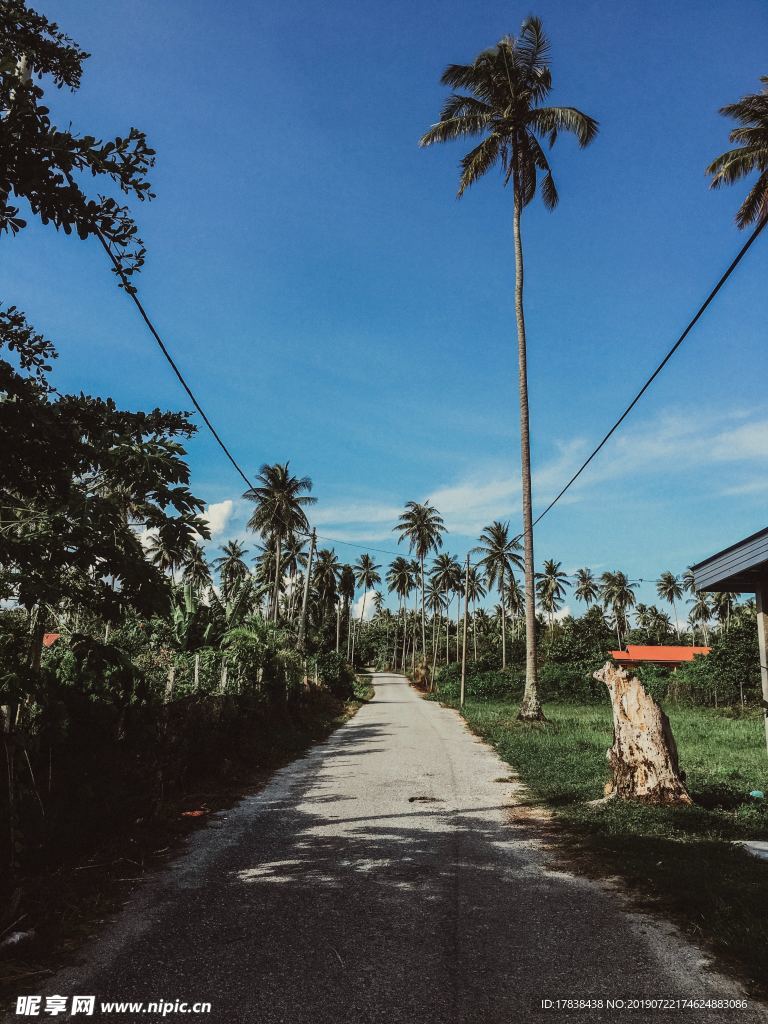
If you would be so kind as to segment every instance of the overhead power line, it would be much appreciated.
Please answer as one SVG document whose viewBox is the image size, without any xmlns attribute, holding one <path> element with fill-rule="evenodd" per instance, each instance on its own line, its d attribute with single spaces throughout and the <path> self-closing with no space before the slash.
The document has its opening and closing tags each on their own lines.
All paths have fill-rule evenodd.
<svg viewBox="0 0 768 1024">
<path fill-rule="evenodd" d="M 559 501 L 580 476 L 620 426 L 685 340 L 688 335 L 742 259 L 768 222 L 768 218 L 764 218 L 758 225 L 683 331 L 674 344 L 632 400 L 592 452 L 549 504 L 533 521 L 533 525 L 537 525 Z M 516 539 L 521 539 L 525 534 L 520 534 Z"/>
<path fill-rule="evenodd" d="M 126 291 L 136 306 L 139 312 L 172 369 L 194 406 L 227 458 L 250 490 L 254 486 L 229 449 L 206 414 L 163 341 L 139 298 L 134 286 L 130 285 L 123 269 L 103 235 L 100 229 L 96 226 L 96 234 L 122 282 Z"/>
<path fill-rule="evenodd" d="M 586 469 L 621 425 L 681 345 L 736 268 L 768 222 L 766 217 L 759 223 L 737 255 L 723 274 L 678 338 L 629 404 L 590 454 L 547 506 L 532 522 L 535 527 L 555 506 Z M 228 460 L 250 490 L 254 489 L 254 485 L 241 467 L 205 412 L 162 339 L 138 296 L 136 289 L 130 284 L 122 267 L 99 228 L 96 226 L 96 234 L 129 295 L 168 363 L 202 419 Z M 399 552 L 335 539 L 327 536 L 320 538 L 329 542 L 396 556 Z M 301 531 L 300 535 L 309 538 L 311 533 Z M 514 540 L 519 540 L 525 535 L 521 533 Z"/>
</svg>

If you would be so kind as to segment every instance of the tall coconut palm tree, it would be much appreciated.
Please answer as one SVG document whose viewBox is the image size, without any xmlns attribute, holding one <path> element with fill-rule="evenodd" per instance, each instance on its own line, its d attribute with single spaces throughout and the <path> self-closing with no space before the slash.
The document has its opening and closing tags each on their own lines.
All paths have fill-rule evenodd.
<svg viewBox="0 0 768 1024">
<path fill-rule="evenodd" d="M 666 641 L 672 629 L 672 625 L 669 615 L 661 610 L 656 606 L 652 605 L 649 610 L 649 618 L 648 627 L 649 631 L 655 638 L 658 643 L 662 643 Z"/>
<path fill-rule="evenodd" d="M 218 573 L 223 593 L 240 581 L 248 577 L 249 570 L 245 561 L 245 556 L 249 552 L 238 540 L 230 540 L 221 547 L 222 555 L 213 560 L 213 567 Z"/>
<path fill-rule="evenodd" d="M 671 604 L 675 621 L 675 627 L 678 639 L 680 639 L 680 631 L 676 607 L 676 601 L 682 598 L 683 592 L 680 581 L 676 575 L 670 571 L 665 571 L 660 574 L 656 584 L 656 590 L 659 597 Z"/>
<path fill-rule="evenodd" d="M 738 599 L 738 594 L 733 592 L 713 592 L 710 597 L 712 610 L 719 623 L 727 632 L 729 628 L 731 614 Z"/>
<path fill-rule="evenodd" d="M 417 638 L 417 629 L 418 621 L 417 606 L 419 590 L 420 572 L 420 562 L 416 559 L 410 559 L 408 562 L 410 580 L 408 594 L 414 593 L 414 604 L 411 616 L 412 624 L 413 641 L 411 645 L 412 655 L 412 667 L 415 671 L 416 660 Z M 405 658 L 404 656 L 403 667 L 405 667 Z"/>
<path fill-rule="evenodd" d="M 553 209 L 559 200 L 549 162 L 541 141 L 546 139 L 552 147 L 560 131 L 574 132 L 581 147 L 588 145 L 597 134 L 597 122 L 575 108 L 540 106 L 552 89 L 548 42 L 539 19 L 531 16 L 523 24 L 518 37 L 506 36 L 467 65 L 448 65 L 440 79 L 443 85 L 466 92 L 452 94 L 443 106 L 439 122 L 431 127 L 420 140 L 421 147 L 464 138 L 483 138 L 462 160 L 458 197 L 494 166 L 501 165 L 504 186 L 511 183 L 513 200 L 513 232 L 516 274 L 515 298 L 518 344 L 519 395 L 523 524 L 525 544 L 526 642 L 526 683 L 520 718 L 533 720 L 543 718 L 537 687 L 535 594 L 526 337 L 523 297 L 524 274 L 521 223 L 523 209 L 534 199 L 540 179 L 540 193 L 546 209 Z"/>
<path fill-rule="evenodd" d="M 449 607 L 461 576 L 461 568 L 455 556 L 445 553 L 441 553 L 434 559 L 430 573 L 431 580 L 436 588 L 443 592 L 447 606 Z M 449 661 L 449 618 L 446 622 L 446 641 L 445 654 L 446 665 Z"/>
<path fill-rule="evenodd" d="M 561 568 L 562 563 L 549 559 L 544 562 L 543 572 L 537 574 L 537 594 L 541 608 L 547 614 L 550 632 L 553 630 L 554 616 L 561 607 L 564 600 L 566 587 L 569 586 L 569 578 Z"/>
<path fill-rule="evenodd" d="M 519 639 L 519 627 L 521 619 L 524 615 L 524 593 L 515 575 L 510 573 L 509 581 L 506 588 L 505 597 L 505 606 L 513 620 L 515 631 L 515 637 Z"/>
<path fill-rule="evenodd" d="M 457 599 L 456 618 L 456 659 L 459 663 L 461 655 L 460 650 L 461 617 L 463 601 L 465 590 L 465 573 L 461 564 L 457 560 L 455 564 L 453 591 Z"/>
<path fill-rule="evenodd" d="M 334 549 L 320 549 L 317 553 L 313 573 L 314 581 L 323 621 L 331 614 L 337 602 L 339 580 L 342 567 Z"/>
<path fill-rule="evenodd" d="M 683 574 L 682 581 L 682 586 L 684 591 L 691 594 L 695 594 L 697 590 L 694 572 L 692 567 L 690 565 Z"/>
<path fill-rule="evenodd" d="M 755 222 L 761 229 L 768 220 L 768 76 L 762 76 L 760 80 L 763 85 L 761 92 L 747 95 L 737 102 L 721 108 L 720 113 L 737 121 L 739 126 L 731 131 L 729 141 L 737 146 L 717 157 L 706 170 L 712 177 L 710 187 L 715 189 L 732 184 L 753 173 L 760 175 L 737 212 L 736 223 L 742 229 Z"/>
<path fill-rule="evenodd" d="M 287 574 L 289 583 L 288 590 L 289 594 L 288 609 L 288 620 L 294 619 L 302 590 L 299 578 L 300 571 L 306 568 L 308 563 L 308 554 L 306 548 L 306 538 L 292 533 L 284 539 L 282 555 L 281 577 Z M 300 573 L 303 581 L 304 574 Z"/>
<path fill-rule="evenodd" d="M 432 619 L 432 669 L 430 679 L 431 688 L 433 688 L 438 645 L 439 645 L 439 634 L 443 615 L 447 608 L 447 601 L 445 592 L 432 575 L 430 577 L 426 592 L 426 605 Z"/>
<path fill-rule="evenodd" d="M 274 540 L 275 550 L 274 585 L 272 604 L 272 617 L 277 621 L 279 606 L 279 593 L 282 571 L 282 543 L 291 535 L 308 532 L 309 525 L 305 509 L 317 501 L 308 493 L 312 488 L 312 481 L 308 476 L 300 477 L 291 475 L 288 461 L 286 464 L 262 465 L 257 477 L 258 485 L 246 491 L 243 497 L 254 503 L 256 507 L 248 521 L 248 528 Z"/>
<path fill-rule="evenodd" d="M 502 656 L 502 669 L 506 669 L 506 609 L 505 592 L 507 583 L 512 576 L 513 566 L 523 570 L 523 561 L 518 553 L 521 549 L 519 542 L 516 538 L 509 539 L 509 522 L 494 521 L 482 531 L 479 540 L 479 545 L 472 551 L 481 555 L 479 565 L 483 568 L 485 580 L 491 589 L 495 584 L 498 589 L 501 610 Z"/>
<path fill-rule="evenodd" d="M 386 575 L 386 582 L 389 591 L 397 595 L 402 628 L 403 652 L 405 648 L 405 602 L 411 588 L 411 577 L 409 560 L 402 556 L 396 556 L 388 568 Z M 394 667 L 397 667 L 397 637 L 395 643 Z"/>
<path fill-rule="evenodd" d="M 628 612 L 636 604 L 635 591 L 637 584 L 631 583 L 625 573 L 620 571 L 613 572 L 607 571 L 601 575 L 601 596 L 604 607 L 611 608 L 614 620 L 619 648 L 622 649 L 622 629 L 626 634 Z"/>
<path fill-rule="evenodd" d="M 693 642 L 695 645 L 695 625 L 701 625 L 704 643 L 708 645 L 709 639 L 708 625 L 712 615 L 712 610 L 708 595 L 703 592 L 697 592 L 689 615 L 689 620 L 691 624 Z"/>
<path fill-rule="evenodd" d="M 484 585 L 479 565 L 471 565 L 466 578 L 467 588 L 467 596 L 472 618 L 473 636 L 473 647 L 474 661 L 477 661 L 477 639 L 476 606 L 477 602 L 486 596 L 487 591 Z"/>
<path fill-rule="evenodd" d="M 355 575 L 352 566 L 344 564 L 340 571 L 338 587 L 339 596 L 343 602 L 345 614 L 347 619 L 347 646 L 346 650 L 347 658 L 350 658 L 351 631 L 352 625 L 351 608 L 351 604 L 354 599 L 355 589 Z"/>
<path fill-rule="evenodd" d="M 210 567 L 201 544 L 195 544 L 188 553 L 183 564 L 183 572 L 182 576 L 183 582 L 191 586 L 195 594 L 199 594 L 211 586 L 212 582 Z"/>
<path fill-rule="evenodd" d="M 369 554 L 363 553 L 353 567 L 356 585 L 363 587 L 363 599 L 358 630 L 358 638 L 361 634 L 364 620 L 366 603 L 368 592 L 381 583 L 381 577 L 378 571 L 382 566 L 375 564 Z M 353 639 L 353 656 L 352 660 L 354 665 L 354 636 Z"/>
<path fill-rule="evenodd" d="M 590 569 L 585 567 L 577 570 L 574 577 L 575 583 L 574 595 L 576 599 L 586 604 L 588 609 L 599 598 L 599 588 L 593 573 Z"/>
<path fill-rule="evenodd" d="M 176 532 L 159 530 L 150 532 L 146 540 L 145 549 L 149 561 L 161 571 L 173 577 L 175 572 L 183 565 L 196 542 L 191 529 L 188 537 L 179 537 Z"/>
<path fill-rule="evenodd" d="M 423 503 L 408 501 L 393 531 L 398 533 L 398 543 L 408 540 L 409 550 L 415 554 L 419 562 L 420 572 L 421 604 L 422 646 L 423 655 L 426 660 L 425 592 L 424 561 L 428 554 L 439 549 L 442 545 L 442 535 L 445 531 L 444 521 L 437 510 L 427 502 Z"/>
<path fill-rule="evenodd" d="M 653 615 L 651 607 L 644 603 L 638 602 L 635 607 L 635 620 L 637 628 L 647 632 L 653 619 Z"/>
</svg>

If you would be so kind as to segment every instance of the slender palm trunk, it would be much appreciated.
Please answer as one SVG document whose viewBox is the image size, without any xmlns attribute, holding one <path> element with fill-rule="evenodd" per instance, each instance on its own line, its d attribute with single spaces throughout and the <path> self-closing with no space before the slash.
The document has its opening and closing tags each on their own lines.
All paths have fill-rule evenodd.
<svg viewBox="0 0 768 1024">
<path fill-rule="evenodd" d="M 281 570 L 281 538 L 278 533 L 277 538 L 276 554 L 275 577 L 273 596 L 273 621 L 277 622 L 278 617 L 279 597 L 279 589 Z"/>
<path fill-rule="evenodd" d="M 426 638 L 425 615 L 425 590 L 424 567 L 424 554 L 420 556 L 421 579 L 421 615 L 422 637 L 422 655 L 426 665 Z"/>
<path fill-rule="evenodd" d="M 446 610 L 446 665 L 450 664 L 449 663 L 449 645 L 450 641 L 449 637 L 450 625 L 450 614 L 449 605 L 447 605 Z M 448 592 L 446 591 L 446 597 Z"/>
<path fill-rule="evenodd" d="M 515 180 L 513 226 L 515 257 L 515 306 L 518 341 L 519 397 L 521 458 L 522 503 L 524 538 L 524 564 L 526 631 L 526 682 L 520 713 L 520 719 L 539 720 L 544 717 L 538 693 L 537 681 L 536 633 L 534 575 L 534 559 L 529 411 L 527 371 L 527 352 L 523 300 L 524 270 L 520 223 L 522 204 L 519 181 Z"/>
<path fill-rule="evenodd" d="M 500 573 L 499 586 L 499 593 L 501 609 L 501 622 L 502 644 L 502 670 L 506 669 L 506 615 L 505 604 L 504 581 L 504 572 L 503 566 Z"/>
<path fill-rule="evenodd" d="M 340 635 L 341 613 L 341 602 L 337 598 L 336 607 L 336 652 L 339 653 L 340 645 Z"/>
<path fill-rule="evenodd" d="M 408 602 L 407 598 L 402 598 L 402 652 L 400 658 L 400 672 L 406 671 L 406 660 L 408 648 Z"/>
<path fill-rule="evenodd" d="M 357 630 L 353 632 L 352 657 L 352 664 L 354 668 L 355 654 L 355 633 L 356 631 L 358 643 L 361 638 L 367 595 L 367 587 L 364 591 L 360 620 Z"/>
<path fill-rule="evenodd" d="M 674 597 L 672 599 L 673 612 L 675 619 L 675 625 L 678 641 L 680 640 L 681 636 L 678 618 L 676 608 L 676 603 Z"/>
<path fill-rule="evenodd" d="M 412 651 L 412 672 L 415 672 L 416 664 L 417 643 L 418 625 L 418 611 L 417 602 L 415 601 L 413 612 L 414 618 L 413 640 Z M 424 624 L 422 618 L 422 625 Z M 423 590 L 422 592 L 422 598 L 423 596 Z"/>
</svg>

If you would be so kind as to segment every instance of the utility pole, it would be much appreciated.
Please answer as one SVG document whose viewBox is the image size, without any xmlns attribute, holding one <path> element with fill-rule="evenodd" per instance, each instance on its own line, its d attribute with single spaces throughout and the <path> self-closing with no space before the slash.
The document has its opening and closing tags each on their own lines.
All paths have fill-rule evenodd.
<svg viewBox="0 0 768 1024">
<path fill-rule="evenodd" d="M 304 653 L 305 646 L 306 624 L 306 619 L 309 589 L 313 560 L 316 542 L 316 532 L 313 527 L 311 534 L 311 540 L 306 572 L 305 579 L 298 643 L 300 652 Z"/>
<path fill-rule="evenodd" d="M 469 574 L 470 566 L 470 556 L 468 552 L 466 559 L 465 581 L 464 592 L 464 610 L 463 633 L 461 680 L 460 695 L 460 707 L 463 708 L 465 700 L 466 661 L 467 641 L 468 609 Z"/>
<path fill-rule="evenodd" d="M 768 749 L 768 586 L 761 583 L 756 592 L 756 605 L 762 693 L 762 697 L 766 742 Z"/>
</svg>

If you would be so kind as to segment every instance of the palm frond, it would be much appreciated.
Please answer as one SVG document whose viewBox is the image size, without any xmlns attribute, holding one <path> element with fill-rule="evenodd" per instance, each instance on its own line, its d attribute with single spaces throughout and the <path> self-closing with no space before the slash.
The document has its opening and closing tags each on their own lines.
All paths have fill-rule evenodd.
<svg viewBox="0 0 768 1024">
<path fill-rule="evenodd" d="M 539 133 L 548 137 L 549 145 L 553 145 L 560 131 L 568 131 L 576 135 L 579 145 L 583 148 L 590 144 L 596 136 L 598 131 L 598 122 L 594 119 L 573 107 L 548 107 L 534 109 L 530 112 L 529 124 Z"/>
<path fill-rule="evenodd" d="M 436 143 L 452 141 L 459 138 L 481 134 L 487 128 L 488 122 L 487 118 L 475 115 L 466 115 L 446 120 L 442 120 L 431 127 L 419 140 L 419 147 L 425 148 Z"/>
<path fill-rule="evenodd" d="M 490 119 L 494 113 L 491 105 L 475 97 L 454 93 L 449 96 L 444 105 L 440 117 L 441 122 L 457 117 L 474 117 Z"/>
<path fill-rule="evenodd" d="M 737 213 L 736 220 L 738 227 L 743 229 L 750 224 L 768 217 L 768 169 L 759 178 L 748 194 Z"/>
<path fill-rule="evenodd" d="M 529 136 L 529 143 L 535 166 L 544 173 L 540 190 L 543 203 L 548 210 L 553 210 L 559 201 L 559 197 L 549 163 L 541 146 L 535 137 Z"/>
<path fill-rule="evenodd" d="M 494 134 L 485 139 L 465 156 L 461 162 L 462 172 L 457 197 L 461 198 L 465 191 L 489 170 L 499 159 L 502 147 L 502 141 L 499 136 Z"/>
<path fill-rule="evenodd" d="M 765 164 L 768 153 L 758 148 L 746 147 L 727 151 L 715 159 L 706 169 L 706 173 L 712 175 L 711 188 L 716 189 L 724 185 L 732 184 L 756 170 L 761 169 Z"/>
<path fill-rule="evenodd" d="M 536 16 L 529 16 L 523 23 L 517 42 L 517 50 L 526 69 L 530 71 L 545 68 L 551 52 L 550 43 L 544 31 L 541 19 Z"/>
</svg>

